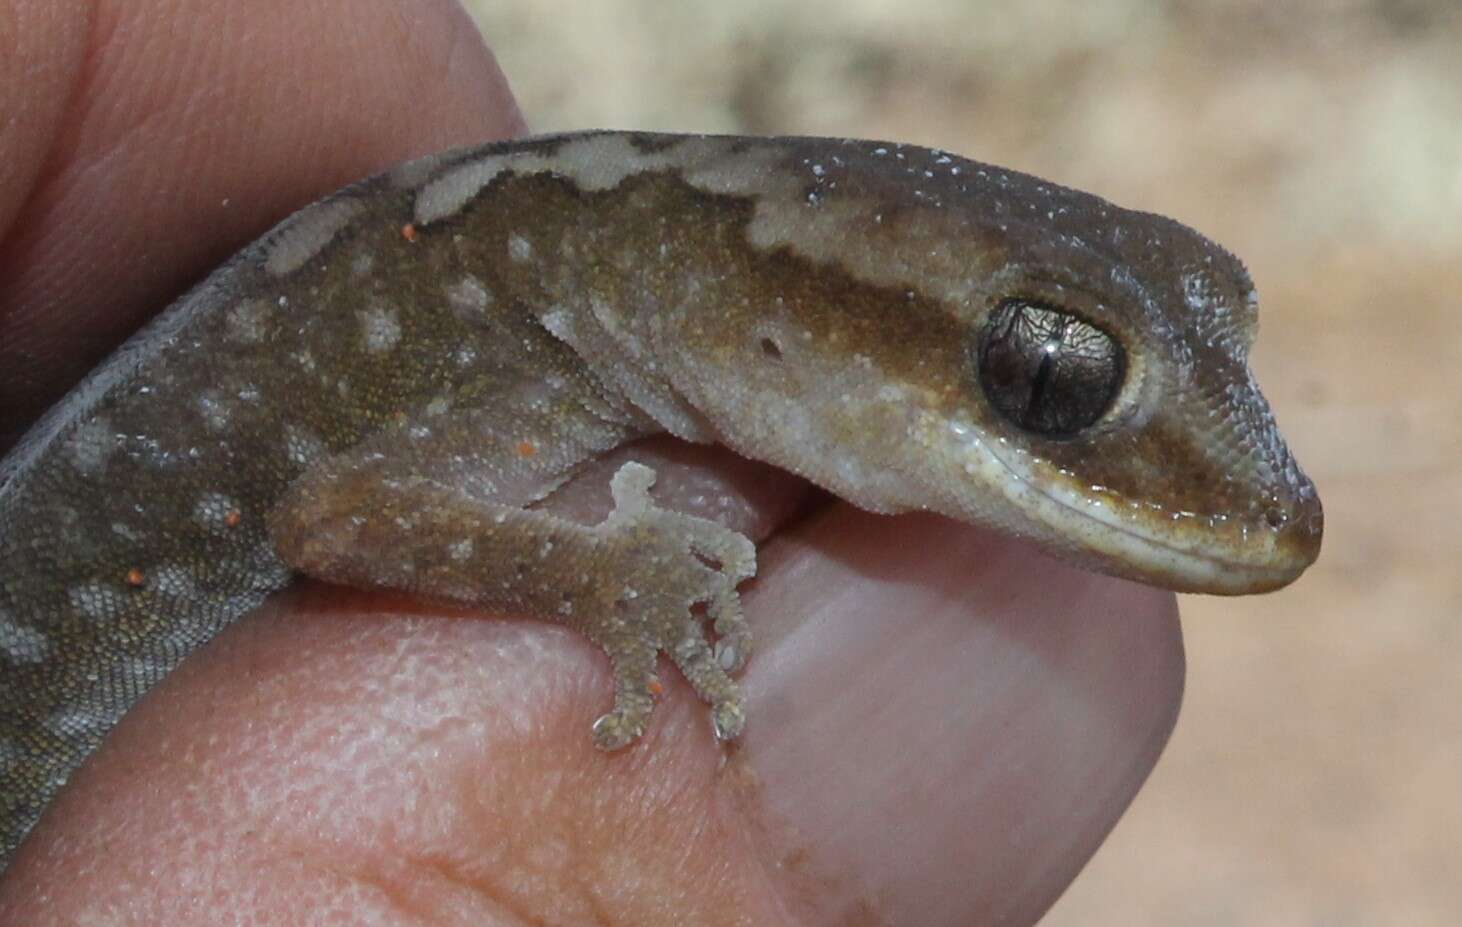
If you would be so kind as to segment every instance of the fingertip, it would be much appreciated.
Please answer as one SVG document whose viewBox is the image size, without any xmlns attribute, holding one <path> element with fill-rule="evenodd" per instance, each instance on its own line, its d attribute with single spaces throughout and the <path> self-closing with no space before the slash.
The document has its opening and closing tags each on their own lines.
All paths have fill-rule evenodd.
<svg viewBox="0 0 1462 927">
<path fill-rule="evenodd" d="M 1114 824 L 1148 774 L 1172 728 L 1182 691 L 1183 655 L 1172 594 L 1067 568 L 1020 544 L 933 517 L 880 518 L 840 507 L 764 553 L 764 575 L 748 608 L 760 618 L 758 654 L 746 673 L 749 721 L 743 760 L 759 784 L 748 812 L 785 896 L 805 900 L 809 922 L 844 922 L 858 911 L 876 910 L 893 923 L 1032 923 L 1059 895 Z M 808 879 L 833 890 L 803 891 Z"/>
<path fill-rule="evenodd" d="M 113 0 L 84 15 L 41 17 L 57 26 L 36 54 L 80 47 L 42 90 L 18 151 L 33 154 L 23 170 L 12 170 L 0 202 L 16 204 L 0 254 L 0 396 L 0 450 L 9 446 L 25 426 L 136 328 L 214 266 L 281 217 L 332 190 L 413 156 L 519 133 L 524 125 L 505 78 L 460 4 L 449 0 L 429 0 L 404 7 L 393 0 L 234 3 L 222 1 Z M 38 91 L 0 87 L 0 100 L 30 98 Z"/>
</svg>

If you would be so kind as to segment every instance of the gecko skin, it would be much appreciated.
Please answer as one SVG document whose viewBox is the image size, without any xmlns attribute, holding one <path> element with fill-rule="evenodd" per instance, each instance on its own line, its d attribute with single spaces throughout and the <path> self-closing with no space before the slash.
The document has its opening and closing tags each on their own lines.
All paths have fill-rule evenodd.
<svg viewBox="0 0 1462 927">
<path fill-rule="evenodd" d="M 717 523 L 655 507 L 647 494 L 654 472 L 628 463 L 612 478 L 615 511 L 600 525 L 580 525 L 533 506 L 591 460 L 631 440 L 660 432 L 727 447 L 794 472 L 869 511 L 930 510 L 1027 537 L 1077 564 L 1175 589 L 1231 594 L 1269 590 L 1293 580 L 1319 553 L 1321 503 L 1287 449 L 1245 363 L 1256 328 L 1256 294 L 1239 260 L 1185 226 L 1037 179 L 932 150 L 864 141 L 681 136 L 604 132 L 526 139 L 424 158 L 349 188 L 288 218 L 137 334 L 35 426 L 0 468 L 0 869 L 67 778 L 132 704 L 185 656 L 300 572 L 332 581 L 538 615 L 576 627 L 608 652 L 615 675 L 614 707 L 592 726 L 596 744 L 614 750 L 644 730 L 657 655 L 668 654 L 710 706 L 716 736 L 736 738 L 744 719 L 733 675 L 749 651 L 735 586 L 755 571 L 753 544 Z"/>
</svg>

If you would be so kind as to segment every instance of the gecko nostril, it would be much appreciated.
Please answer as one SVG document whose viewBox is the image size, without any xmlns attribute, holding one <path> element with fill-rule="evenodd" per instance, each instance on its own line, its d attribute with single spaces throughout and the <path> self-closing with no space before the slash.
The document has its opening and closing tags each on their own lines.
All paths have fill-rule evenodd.
<svg viewBox="0 0 1462 927">
<path fill-rule="evenodd" d="M 770 337 L 763 337 L 760 341 L 760 347 L 763 354 L 767 357 L 774 360 L 781 360 L 784 355 L 779 345 Z"/>
<path fill-rule="evenodd" d="M 1277 506 L 1270 506 L 1264 510 L 1264 518 L 1266 522 L 1271 528 L 1278 529 L 1282 528 L 1288 521 L 1288 516 L 1282 509 Z"/>
</svg>

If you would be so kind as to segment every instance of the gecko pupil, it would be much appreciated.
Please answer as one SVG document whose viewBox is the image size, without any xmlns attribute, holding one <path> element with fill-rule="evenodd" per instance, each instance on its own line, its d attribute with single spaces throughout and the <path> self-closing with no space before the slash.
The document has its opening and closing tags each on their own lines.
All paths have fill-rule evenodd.
<svg viewBox="0 0 1462 927">
<path fill-rule="evenodd" d="M 1071 437 L 1098 421 L 1114 402 L 1127 372 L 1125 352 L 1112 336 L 1078 316 L 1038 303 L 1022 299 L 1008 299 L 995 308 L 986 322 L 977 350 L 978 377 L 985 396 L 1002 416 L 1024 430 L 1052 438 Z"/>
</svg>

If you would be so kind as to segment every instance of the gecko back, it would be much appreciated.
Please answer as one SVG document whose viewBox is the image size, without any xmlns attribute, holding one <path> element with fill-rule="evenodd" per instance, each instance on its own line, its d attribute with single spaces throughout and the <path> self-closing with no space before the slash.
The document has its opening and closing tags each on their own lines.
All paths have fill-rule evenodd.
<svg viewBox="0 0 1462 927">
<path fill-rule="evenodd" d="M 175 311 L 139 334 L 38 425 L 6 460 L 0 478 L 0 643 L 0 860 L 8 857 L 67 778 L 129 707 L 187 654 L 288 580 L 288 573 L 268 549 L 258 514 L 296 465 L 286 457 L 263 460 L 256 451 L 280 438 L 267 419 L 267 379 L 243 376 L 241 357 L 204 359 L 179 349 L 180 343 L 200 342 L 218 321 L 206 311 L 227 296 L 232 269 Z M 180 409 L 175 398 L 183 385 L 192 407 Z"/>
<path fill-rule="evenodd" d="M 36 425 L 0 466 L 0 785 L 0 870 L 65 781 L 124 713 L 183 658 L 292 578 L 269 541 L 265 517 L 288 486 L 314 462 L 357 444 L 364 437 L 431 414 L 464 393 L 490 397 L 556 374 L 572 382 L 584 378 L 572 353 L 509 301 L 491 306 L 487 286 L 460 267 L 460 251 L 416 249 L 402 229 L 413 199 L 398 173 L 367 180 L 297 214 L 251 246 L 130 340 Z"/>
</svg>

